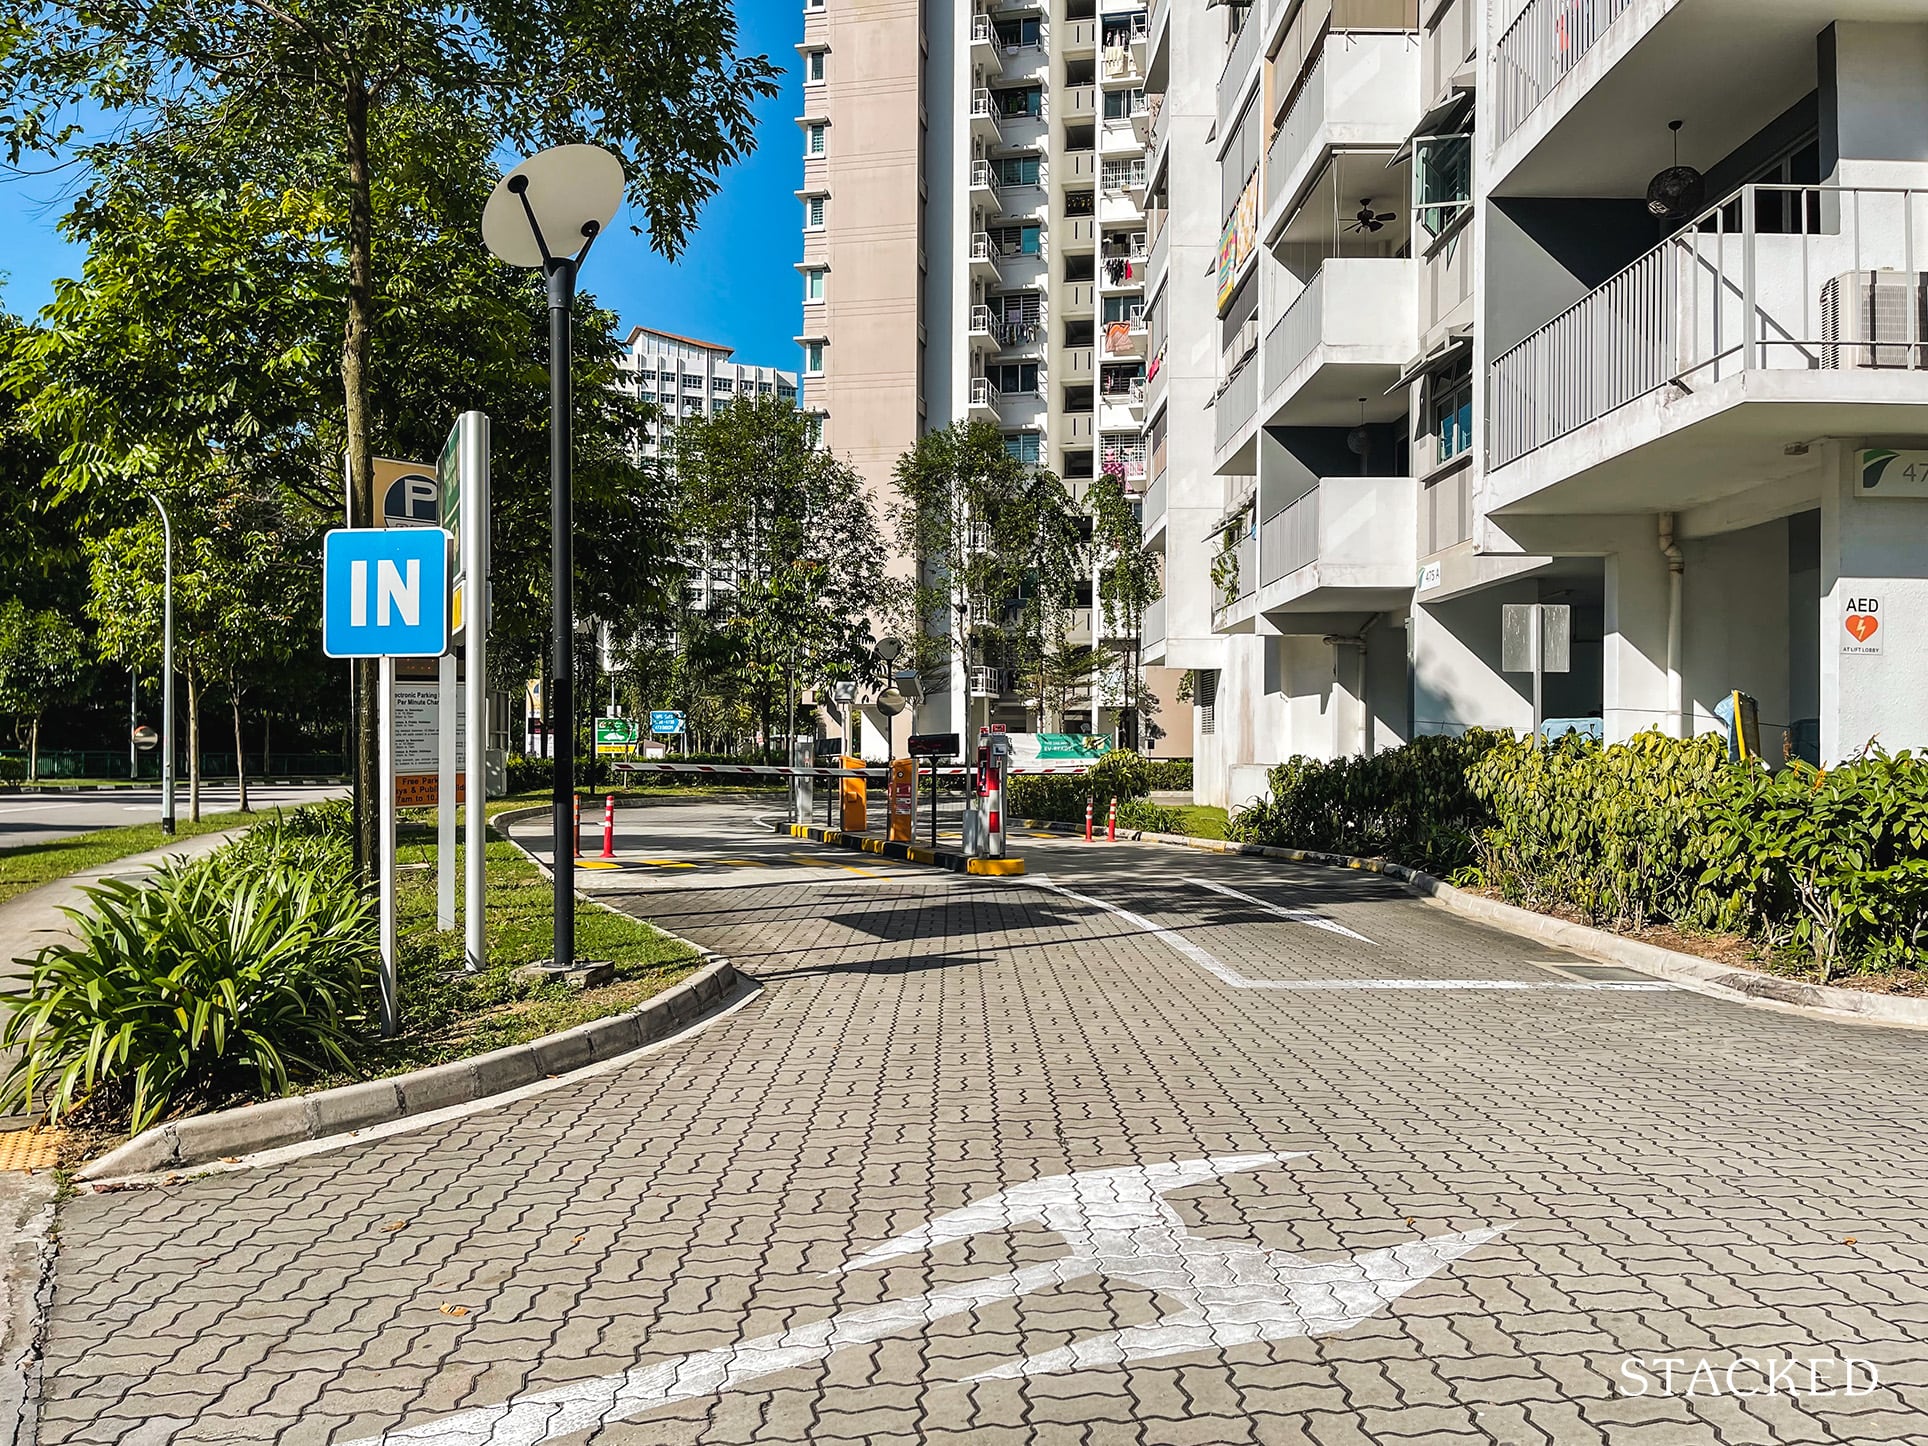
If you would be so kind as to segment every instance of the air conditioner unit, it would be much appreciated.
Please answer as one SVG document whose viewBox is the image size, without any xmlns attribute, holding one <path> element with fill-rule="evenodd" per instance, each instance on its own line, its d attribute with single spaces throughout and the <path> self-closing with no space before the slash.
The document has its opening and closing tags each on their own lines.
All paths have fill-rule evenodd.
<svg viewBox="0 0 1928 1446">
<path fill-rule="evenodd" d="M 1884 269 L 1855 271 L 1832 278 L 1822 288 L 1822 369 L 1921 369 L 1928 366 L 1928 273 Z"/>
</svg>

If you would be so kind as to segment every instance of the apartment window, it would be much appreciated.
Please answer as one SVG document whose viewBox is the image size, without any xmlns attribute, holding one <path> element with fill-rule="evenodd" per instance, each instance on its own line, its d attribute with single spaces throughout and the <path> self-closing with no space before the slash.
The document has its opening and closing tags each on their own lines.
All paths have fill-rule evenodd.
<svg viewBox="0 0 1928 1446">
<path fill-rule="evenodd" d="M 1043 319 L 1043 297 L 1037 290 L 994 294 L 987 301 L 994 315 L 1005 322 L 1037 323 Z"/>
<path fill-rule="evenodd" d="M 812 156 L 820 156 L 826 153 L 828 124 L 817 122 L 807 126 L 807 155 Z"/>
<path fill-rule="evenodd" d="M 1000 254 L 1010 256 L 1037 256 L 1042 254 L 1042 227 L 1037 224 L 992 228 L 989 233 L 993 246 Z"/>
<path fill-rule="evenodd" d="M 771 395 L 774 389 L 772 384 L 768 382 L 758 382 L 756 390 L 761 395 Z"/>
<path fill-rule="evenodd" d="M 776 394 L 780 399 L 789 400 L 794 400 L 797 395 L 796 387 L 787 385 L 779 385 L 776 389 Z M 822 347 L 818 343 L 818 358 L 821 363 Z"/>
<path fill-rule="evenodd" d="M 729 377 L 717 376 L 712 379 L 712 393 L 730 393 L 734 391 L 734 381 Z"/>
<path fill-rule="evenodd" d="M 1235 123 L 1231 138 L 1221 154 L 1221 216 L 1230 216 L 1258 166 L 1262 142 L 1258 111 L 1259 96 L 1255 95 Z"/>
<path fill-rule="evenodd" d="M 1032 85 L 999 90 L 992 94 L 997 115 L 1007 118 L 1039 117 L 1042 112 L 1042 86 Z"/>
<path fill-rule="evenodd" d="M 1135 297 L 1127 295 L 1108 295 L 1103 298 L 1101 320 L 1105 324 L 1117 322 L 1128 322 L 1134 319 L 1134 314 L 1143 315 L 1143 303 Z"/>
<path fill-rule="evenodd" d="M 806 81 L 812 83 L 822 83 L 826 77 L 826 60 L 827 52 L 822 50 L 813 50 L 806 54 Z"/>
<path fill-rule="evenodd" d="M 994 158 L 991 162 L 994 177 L 1000 186 L 1035 186 L 1039 184 L 1040 174 L 1040 159 L 1034 155 Z"/>
<path fill-rule="evenodd" d="M 1469 356 L 1429 378 L 1428 426 L 1436 440 L 1435 461 L 1443 462 L 1468 450 L 1471 444 L 1472 400 L 1471 360 Z"/>
<path fill-rule="evenodd" d="M 1104 115 L 1107 120 L 1128 119 L 1145 109 L 1145 94 L 1142 89 L 1107 91 L 1104 98 Z"/>
<path fill-rule="evenodd" d="M 825 299 L 826 268 L 814 267 L 804 270 L 805 299 L 806 303 L 818 303 Z"/>
<path fill-rule="evenodd" d="M 1034 362 L 999 364 L 988 368 L 987 374 L 999 391 L 1007 395 L 1035 395 L 1038 390 L 1038 364 Z"/>
<path fill-rule="evenodd" d="M 1041 459 L 1041 438 L 1037 432 L 1020 432 L 1003 436 L 1004 445 L 1008 455 L 1019 462 L 1029 465 L 1037 465 Z"/>
<path fill-rule="evenodd" d="M 823 375 L 825 370 L 825 343 L 820 340 L 812 340 L 804 343 L 805 370 L 806 375 L 815 376 Z"/>
<path fill-rule="evenodd" d="M 1065 213 L 1068 218 L 1089 217 L 1095 215 L 1095 192 L 1088 190 L 1068 191 L 1065 196 Z"/>
<path fill-rule="evenodd" d="M 1414 143 L 1413 185 L 1414 191 L 1413 209 L 1416 217 L 1428 235 L 1438 238 L 1463 213 L 1469 209 L 1471 201 L 1471 163 L 1470 134 L 1419 137 Z"/>
<path fill-rule="evenodd" d="M 826 197 L 818 195 L 807 198 L 805 204 L 806 216 L 805 221 L 806 229 L 822 229 L 825 224 L 825 213 Z"/>
<path fill-rule="evenodd" d="M 994 22 L 994 30 L 998 43 L 1007 50 L 1039 46 L 1041 38 L 1040 21 L 1035 16 L 1016 20 Z"/>
</svg>

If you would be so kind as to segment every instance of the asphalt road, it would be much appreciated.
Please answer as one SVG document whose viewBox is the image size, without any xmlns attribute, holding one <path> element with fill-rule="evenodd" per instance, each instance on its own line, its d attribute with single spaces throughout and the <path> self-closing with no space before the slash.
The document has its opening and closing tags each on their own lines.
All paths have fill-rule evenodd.
<svg viewBox="0 0 1928 1446">
<path fill-rule="evenodd" d="M 0 848 L 40 843 L 112 826 L 159 821 L 162 796 L 158 787 L 37 795 L 32 794 L 0 795 Z M 345 793 L 337 785 L 249 786 L 251 808 L 287 807 Z M 233 784 L 203 786 L 202 807 L 204 814 L 233 810 L 237 806 L 238 792 Z M 176 818 L 188 817 L 188 795 L 184 782 L 176 786 Z"/>
<path fill-rule="evenodd" d="M 415 1131 L 153 1189 L 76 1197 L 63 1207 L 40 1442 L 606 1443 L 1318 1443 L 1601 1443 L 1678 1446 L 1928 1440 L 1928 1165 L 1921 1035 L 1726 1003 L 1459 920 L 1375 877 L 1142 845 L 1025 840 L 1026 879 L 963 878 L 773 836 L 753 822 L 768 807 L 693 803 L 622 812 L 618 868 L 580 871 L 598 897 L 725 953 L 762 983 L 761 993 L 702 1031 L 608 1073 Z"/>
</svg>

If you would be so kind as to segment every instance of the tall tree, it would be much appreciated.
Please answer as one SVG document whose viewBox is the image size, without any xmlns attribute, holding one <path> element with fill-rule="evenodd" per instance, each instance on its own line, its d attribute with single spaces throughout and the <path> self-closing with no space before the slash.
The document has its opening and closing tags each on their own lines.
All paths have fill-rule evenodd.
<svg viewBox="0 0 1928 1446">
<path fill-rule="evenodd" d="M 1122 744 L 1128 748 L 1140 748 L 1149 698 L 1143 686 L 1142 653 L 1143 620 L 1146 609 L 1163 594 L 1158 556 L 1144 545 L 1140 518 L 1132 497 L 1125 490 L 1122 465 L 1110 462 L 1085 497 L 1093 518 L 1093 545 L 1098 555 L 1098 600 L 1117 640 L 1113 647 L 1122 678 L 1119 697 Z"/>
<path fill-rule="evenodd" d="M 1028 636 L 1041 656 L 1049 617 L 1060 617 L 1076 541 L 1063 488 L 1052 473 L 1023 464 L 1010 454 L 996 426 L 979 420 L 926 433 L 897 461 L 895 476 L 899 500 L 893 516 L 899 544 L 920 562 L 914 609 L 925 639 L 938 642 L 951 671 L 953 698 L 967 699 L 967 670 L 974 665 L 999 666 L 1010 660 L 1025 662 L 1015 643 Z M 1038 602 L 1026 621 L 1025 588 L 1032 588 Z M 955 708 L 958 731 L 965 732 L 962 706 Z"/>
<path fill-rule="evenodd" d="M 41 718 L 49 708 L 70 694 L 86 670 L 86 639 L 80 628 L 56 611 L 30 612 L 21 598 L 13 597 L 0 606 L 0 711 L 17 715 L 26 726 L 29 755 L 28 779 L 38 778 L 38 748 Z"/>
<path fill-rule="evenodd" d="M 377 198 L 386 160 L 378 144 L 389 112 L 448 96 L 476 121 L 490 153 L 586 140 L 622 156 L 632 205 L 658 251 L 676 256 L 724 168 L 755 147 L 753 103 L 776 95 L 776 70 L 765 57 L 739 57 L 733 0 L 473 0 L 456 7 L 434 0 L 21 0 L 0 21 L 0 137 L 12 162 L 34 151 L 79 157 L 99 184 L 129 162 L 229 148 L 232 138 L 294 137 L 318 161 L 307 215 L 336 280 L 323 294 L 336 306 L 343 446 L 351 526 L 370 526 L 379 515 L 372 474 L 374 378 L 390 301 L 378 287 L 379 253 L 394 238 L 378 230 Z M 374 795 L 374 670 L 363 668 L 355 702 L 364 742 L 357 764 L 358 793 Z M 90 137 L 71 117 L 91 108 L 111 118 L 104 136 Z M 387 167 L 409 166 L 416 158 L 404 150 L 386 156 Z"/>
<path fill-rule="evenodd" d="M 689 565 L 705 577 L 706 628 L 746 676 L 767 747 L 778 699 L 855 675 L 870 666 L 868 619 L 884 605 L 886 590 L 884 537 L 864 480 L 851 466 L 816 445 L 816 420 L 776 397 L 742 397 L 711 417 L 687 420 L 677 428 L 676 467 L 680 514 Z"/>
</svg>

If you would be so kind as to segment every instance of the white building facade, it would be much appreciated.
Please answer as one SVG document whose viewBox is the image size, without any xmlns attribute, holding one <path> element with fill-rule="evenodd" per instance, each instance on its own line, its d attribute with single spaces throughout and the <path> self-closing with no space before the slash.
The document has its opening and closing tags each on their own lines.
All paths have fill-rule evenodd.
<svg viewBox="0 0 1928 1446">
<path fill-rule="evenodd" d="M 657 418 L 650 426 L 643 452 L 650 457 L 667 457 L 673 452 L 674 427 L 683 419 L 711 415 L 739 397 L 773 397 L 798 405 L 798 373 L 736 361 L 732 347 L 693 339 L 655 329 L 635 325 L 626 337 L 619 367 L 621 382 L 642 400 L 658 407 Z"/>
<path fill-rule="evenodd" d="M 1563 604 L 1572 620 L 1571 671 L 1545 678 L 1544 717 L 1589 720 L 1611 742 L 1650 727 L 1678 737 L 1719 726 L 1713 710 L 1736 689 L 1758 700 L 1765 752 L 1835 761 L 1874 741 L 1890 749 L 1928 745 L 1928 313 L 1928 23 L 1919 0 L 1468 0 L 1276 0 L 1208 7 L 1156 0 L 1149 14 L 1146 90 L 1158 112 L 1146 180 L 1156 218 L 1148 285 L 1152 372 L 1147 401 L 1147 529 L 1166 554 L 1167 598 L 1149 656 L 1195 675 L 1199 799 L 1237 805 L 1262 790 L 1265 767 L 1294 754 L 1333 758 L 1471 726 L 1532 727 L 1531 677 L 1501 669 L 1501 614 L 1506 603 Z"/>
</svg>

